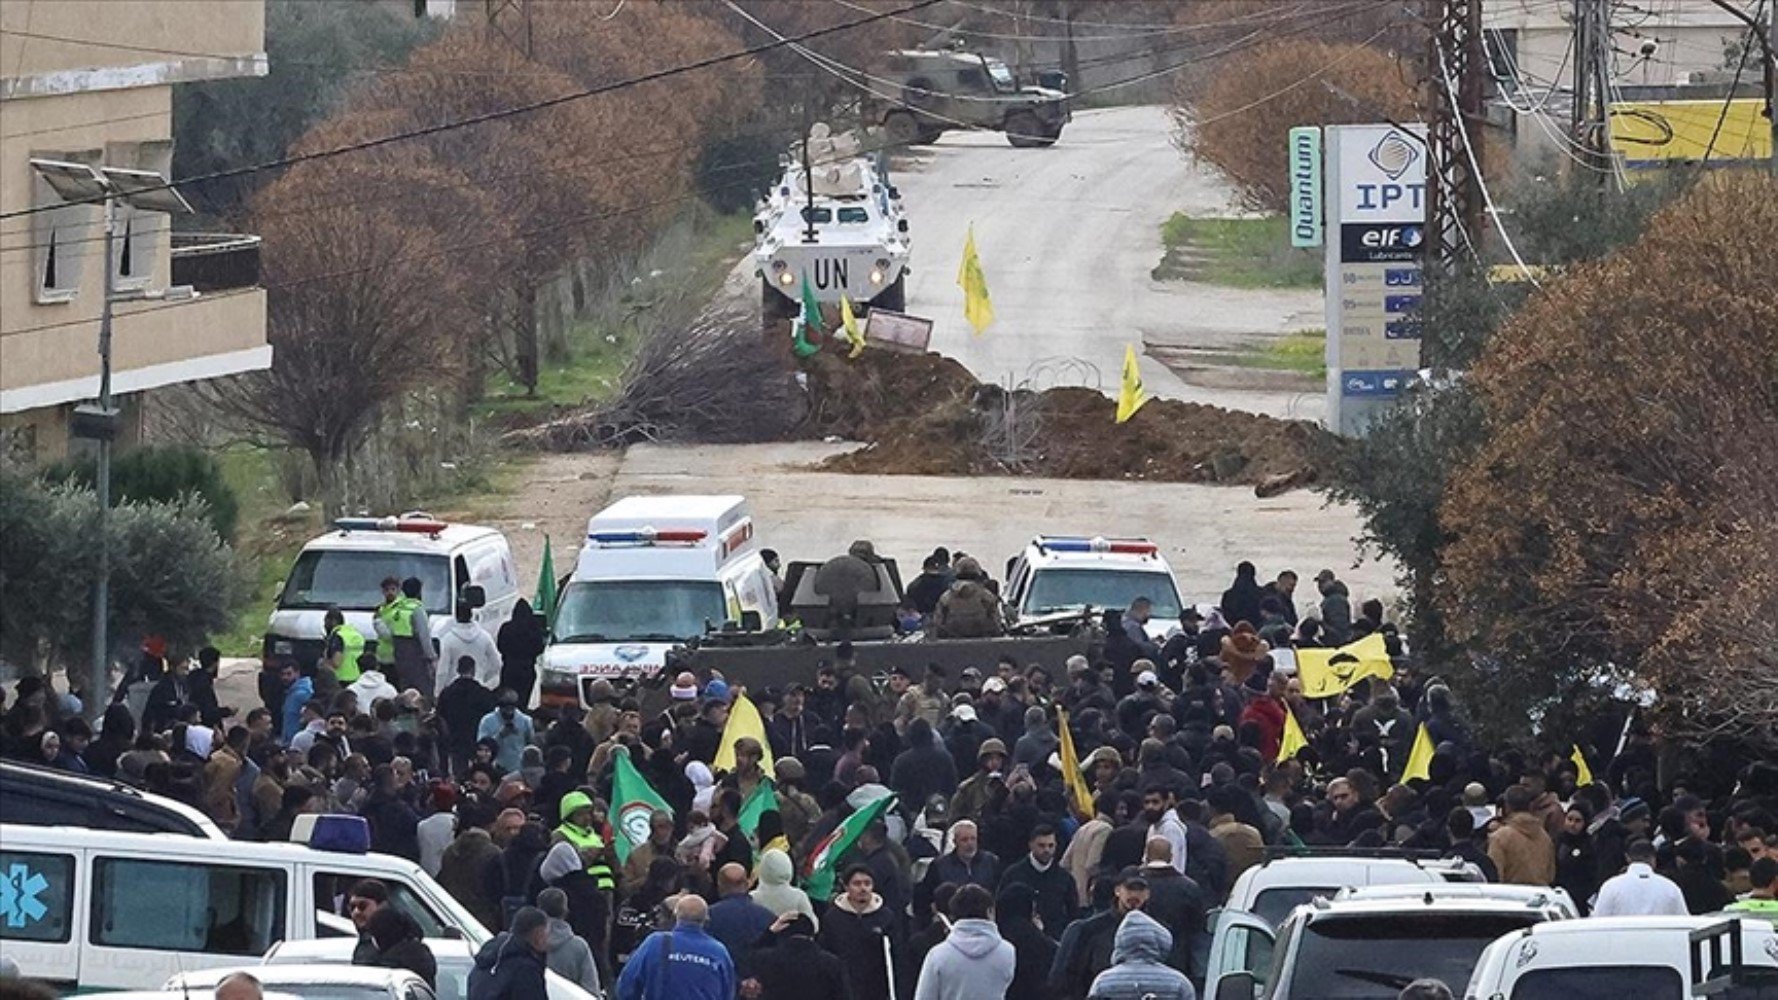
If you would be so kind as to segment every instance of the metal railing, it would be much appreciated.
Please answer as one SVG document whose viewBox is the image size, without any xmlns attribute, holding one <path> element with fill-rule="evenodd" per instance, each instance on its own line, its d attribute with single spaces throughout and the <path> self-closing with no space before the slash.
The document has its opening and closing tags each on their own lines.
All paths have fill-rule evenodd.
<svg viewBox="0 0 1778 1000">
<path fill-rule="evenodd" d="M 257 287 L 260 283 L 260 253 L 261 239 L 258 235 L 195 232 L 183 233 L 176 232 L 171 235 L 172 285 L 186 285 L 201 293 Z"/>
</svg>

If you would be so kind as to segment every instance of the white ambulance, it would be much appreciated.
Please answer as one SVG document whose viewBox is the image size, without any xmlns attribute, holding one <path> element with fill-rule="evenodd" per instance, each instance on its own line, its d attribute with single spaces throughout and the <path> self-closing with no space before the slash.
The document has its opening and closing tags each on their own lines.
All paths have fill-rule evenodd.
<svg viewBox="0 0 1778 1000">
<path fill-rule="evenodd" d="M 540 696 L 544 705 L 584 704 L 587 688 L 597 679 L 606 678 L 622 686 L 662 670 L 668 650 L 731 622 L 754 630 L 777 627 L 776 579 L 761 559 L 749 505 L 741 496 L 643 496 L 623 498 L 592 517 L 574 572 L 560 594 L 550 643 L 540 670 Z"/>
<path fill-rule="evenodd" d="M 370 641 L 375 641 L 374 610 L 382 603 L 381 582 L 386 578 L 419 578 L 433 638 L 441 636 L 452 619 L 456 601 L 461 598 L 476 606 L 476 619 L 493 635 L 509 619 L 519 595 L 517 570 L 506 537 L 494 528 L 444 522 L 418 512 L 394 517 L 352 517 L 335 520 L 335 529 L 306 543 L 288 573 L 267 626 L 262 654 L 266 660 L 294 658 L 304 668 L 317 661 L 325 645 L 324 614 L 330 606 L 340 606 L 346 619 Z M 393 651 L 378 649 L 380 659 L 390 663 Z"/>
<path fill-rule="evenodd" d="M 1125 610 L 1138 596 L 1152 601 L 1152 615 L 1144 630 L 1158 642 L 1177 626 L 1182 607 L 1173 573 L 1155 543 L 1147 539 L 1039 535 L 1008 566 L 1006 601 L 1019 622 L 1085 608 Z"/>
</svg>

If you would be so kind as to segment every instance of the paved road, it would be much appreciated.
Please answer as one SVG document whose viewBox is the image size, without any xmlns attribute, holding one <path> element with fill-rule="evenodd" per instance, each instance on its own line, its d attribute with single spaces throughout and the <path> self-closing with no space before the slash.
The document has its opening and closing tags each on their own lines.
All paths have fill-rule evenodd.
<svg viewBox="0 0 1778 1000">
<path fill-rule="evenodd" d="M 1171 122 L 1160 107 L 1132 107 L 1081 112 L 1052 149 L 1013 150 L 997 133 L 959 133 L 946 136 L 897 169 L 915 243 L 913 273 L 908 280 L 909 311 L 936 319 L 933 349 L 961 361 L 982 379 L 1116 386 L 1126 343 L 1156 347 L 1229 347 L 1251 338 L 1319 324 L 1319 293 L 1240 291 L 1149 278 L 1162 254 L 1159 226 L 1171 213 L 1216 214 L 1234 212 L 1229 189 L 1215 172 L 1195 166 L 1171 144 Z M 1146 354 L 1142 359 L 1145 385 L 1157 395 L 1312 420 L 1321 418 L 1320 394 L 1189 385 Z M 962 293 L 955 281 L 965 235 L 972 222 L 999 321 L 977 338 L 962 317 Z"/>
</svg>

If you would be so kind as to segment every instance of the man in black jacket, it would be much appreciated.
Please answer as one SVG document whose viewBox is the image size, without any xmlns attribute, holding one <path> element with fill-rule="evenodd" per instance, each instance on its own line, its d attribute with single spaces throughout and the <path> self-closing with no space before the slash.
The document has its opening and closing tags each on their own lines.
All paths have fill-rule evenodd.
<svg viewBox="0 0 1778 1000">
<path fill-rule="evenodd" d="M 468 762 L 473 750 L 480 720 L 495 709 L 497 701 L 495 694 L 476 680 L 476 660 L 469 656 L 461 656 L 456 663 L 456 678 L 438 695 L 437 706 L 438 714 L 445 724 L 445 745 L 453 774 L 461 777 L 466 774 Z"/>
<path fill-rule="evenodd" d="M 753 980 L 760 988 L 759 995 L 777 1000 L 849 1000 L 852 996 L 844 967 L 838 958 L 821 948 L 814 939 L 814 926 L 808 916 L 792 911 L 780 916 L 754 945 L 752 954 Z M 747 995 L 747 981 L 743 981 L 743 995 Z"/>
<path fill-rule="evenodd" d="M 1041 822 L 1031 830 L 1026 856 L 1007 868 L 1000 881 L 1001 890 L 1013 885 L 1024 885 L 1033 892 L 1035 912 L 1047 934 L 1058 935 L 1078 913 L 1078 889 L 1071 875 L 1056 862 L 1057 835 L 1053 826 Z"/>
<path fill-rule="evenodd" d="M 1057 953 L 1050 980 L 1060 988 L 1063 996 L 1077 1000 L 1086 997 L 1096 976 L 1111 966 L 1116 934 L 1126 914 L 1146 908 L 1150 891 L 1149 884 L 1138 868 L 1127 868 L 1117 875 L 1113 904 L 1109 909 L 1083 919 Z"/>
<path fill-rule="evenodd" d="M 500 934 L 485 944 L 477 954 L 468 982 L 467 1000 L 549 1000 L 545 978 L 547 945 L 549 929 L 548 918 L 537 907 L 525 906 L 514 915 L 509 932 Z"/>
</svg>

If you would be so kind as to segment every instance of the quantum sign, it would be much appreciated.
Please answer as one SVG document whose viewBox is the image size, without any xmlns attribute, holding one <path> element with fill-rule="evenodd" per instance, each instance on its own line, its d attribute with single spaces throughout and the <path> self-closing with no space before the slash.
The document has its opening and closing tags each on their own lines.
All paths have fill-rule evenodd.
<svg viewBox="0 0 1778 1000">
<path fill-rule="evenodd" d="M 1293 247 L 1320 247 L 1323 241 L 1322 157 L 1320 128 L 1316 127 L 1296 127 L 1289 131 L 1290 193 L 1290 221 L 1291 243 Z"/>
</svg>

